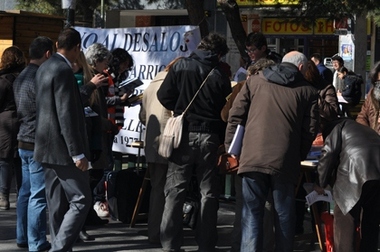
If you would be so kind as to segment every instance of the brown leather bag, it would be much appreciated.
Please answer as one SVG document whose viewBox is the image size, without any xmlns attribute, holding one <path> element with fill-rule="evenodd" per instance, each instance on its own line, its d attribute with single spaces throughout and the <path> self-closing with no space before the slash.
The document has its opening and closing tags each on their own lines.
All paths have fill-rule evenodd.
<svg viewBox="0 0 380 252">
<path fill-rule="evenodd" d="M 219 173 L 222 174 L 227 174 L 236 173 L 238 169 L 239 164 L 238 159 L 237 159 L 233 157 L 228 153 L 224 153 L 219 156 L 218 165 Z"/>
</svg>

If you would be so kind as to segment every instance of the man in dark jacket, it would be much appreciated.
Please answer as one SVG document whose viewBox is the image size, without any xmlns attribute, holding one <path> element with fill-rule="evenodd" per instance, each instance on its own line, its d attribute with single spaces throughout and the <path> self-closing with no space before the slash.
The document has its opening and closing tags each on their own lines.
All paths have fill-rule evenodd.
<svg viewBox="0 0 380 252">
<path fill-rule="evenodd" d="M 320 54 L 319 53 L 315 53 L 311 56 L 311 60 L 313 61 L 317 68 L 323 80 L 324 80 L 328 83 L 326 84 L 332 84 L 333 82 L 333 72 L 325 66 L 322 62 L 322 58 Z"/>
<path fill-rule="evenodd" d="M 357 235 L 356 228 L 360 226 L 361 237 L 360 246 L 360 251 L 371 252 L 377 251 L 380 218 L 380 138 L 378 134 L 369 127 L 360 124 L 350 119 L 345 118 L 341 118 L 330 122 L 323 126 L 324 145 L 318 167 L 319 181 L 320 188 L 316 187 L 318 193 L 323 193 L 323 189 L 330 185 L 332 188 L 335 202 L 334 215 L 334 251 L 339 252 L 354 252 L 359 244 L 356 244 L 357 240 Z"/>
<path fill-rule="evenodd" d="M 282 59 L 281 55 L 275 52 L 273 52 L 269 49 L 267 44 L 267 40 L 263 33 L 259 32 L 253 32 L 249 33 L 245 42 L 246 50 L 244 51 L 248 54 L 249 60 L 245 66 L 245 70 L 248 70 L 248 67 L 254 65 L 258 60 L 262 58 L 266 58 L 272 60 L 276 63 L 280 63 Z M 234 81 L 240 82 L 241 81 L 246 80 L 248 74 L 242 67 L 236 72 L 234 77 Z"/>
<path fill-rule="evenodd" d="M 187 58 L 183 58 L 176 62 L 171 68 L 157 93 L 158 99 L 165 108 L 174 112 L 174 115 L 180 115 L 187 107 L 204 80 L 208 77 L 200 91 L 189 108 L 185 116 L 182 138 L 179 148 L 173 150 L 169 161 L 165 191 L 165 206 L 161 224 L 161 231 L 160 238 L 164 251 L 179 251 L 182 243 L 183 206 L 186 194 L 186 189 L 195 171 L 202 197 L 201 202 L 200 214 L 201 218 L 198 222 L 196 239 L 199 246 L 199 251 L 214 251 L 217 239 L 217 232 L 216 228 L 219 192 L 220 186 L 216 167 L 218 146 L 222 143 L 221 139 L 224 134 L 225 125 L 220 116 L 220 112 L 226 102 L 226 98 L 231 92 L 231 85 L 228 77 L 219 67 L 220 60 L 228 51 L 226 40 L 218 34 L 210 34 L 202 40 L 195 51 Z"/>
<path fill-rule="evenodd" d="M 42 164 L 45 172 L 46 198 L 49 211 L 49 219 L 52 251 L 71 251 L 72 247 L 76 240 L 83 225 L 92 202 L 91 193 L 87 171 L 88 167 L 89 149 L 85 123 L 85 117 L 78 86 L 71 65 L 79 56 L 81 45 L 80 33 L 70 27 L 60 32 L 57 43 L 57 52 L 40 66 L 36 75 L 36 98 L 36 125 L 34 159 Z"/>
<path fill-rule="evenodd" d="M 245 125 L 245 131 L 240 158 L 240 162 L 238 174 L 243 176 L 243 189 L 242 236 L 241 251 L 263 251 L 263 225 L 264 205 L 268 195 L 272 189 L 276 223 L 276 251 L 293 251 L 293 241 L 295 230 L 295 186 L 299 177 L 301 159 L 305 159 L 317 132 L 318 118 L 319 118 L 317 101 L 318 95 L 317 90 L 305 80 L 302 73 L 306 70 L 307 59 L 304 54 L 293 51 L 284 56 L 282 63 L 265 69 L 258 74 L 250 77 L 235 99 L 234 103 L 229 113 L 228 125 L 226 130 L 225 149 L 229 150 L 237 125 Z"/>
<path fill-rule="evenodd" d="M 44 170 L 42 165 L 33 158 L 34 152 L 36 109 L 36 100 L 35 91 L 36 87 L 35 76 L 39 66 L 49 58 L 53 52 L 53 43 L 51 38 L 41 36 L 34 39 L 29 48 L 29 56 L 31 59 L 29 64 L 20 74 L 13 83 L 13 88 L 17 109 L 17 113 L 20 124 L 20 127 L 17 138 L 18 139 L 19 155 L 22 161 L 22 184 L 18 194 L 17 205 L 17 246 L 29 248 L 29 251 L 41 251 L 51 248 L 46 236 L 46 204 Z"/>
</svg>

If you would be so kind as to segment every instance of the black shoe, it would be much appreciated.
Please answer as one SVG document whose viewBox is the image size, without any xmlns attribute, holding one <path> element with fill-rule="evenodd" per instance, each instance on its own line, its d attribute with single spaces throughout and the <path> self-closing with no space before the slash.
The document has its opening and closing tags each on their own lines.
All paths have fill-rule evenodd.
<svg viewBox="0 0 380 252">
<path fill-rule="evenodd" d="M 17 243 L 17 247 L 20 248 L 28 248 L 28 244 L 24 243 Z"/>
<path fill-rule="evenodd" d="M 80 231 L 79 236 L 80 239 L 84 241 L 91 241 L 95 240 L 95 238 L 87 233 L 86 231 Z"/>
<path fill-rule="evenodd" d="M 101 226 L 109 223 L 109 220 L 107 219 L 102 219 L 99 217 L 95 218 L 91 218 L 93 219 L 86 221 L 85 225 L 88 226 Z"/>
<path fill-rule="evenodd" d="M 38 252 L 47 252 L 51 249 L 51 245 L 49 242 L 46 247 L 45 245 L 45 247 L 38 250 Z"/>
</svg>

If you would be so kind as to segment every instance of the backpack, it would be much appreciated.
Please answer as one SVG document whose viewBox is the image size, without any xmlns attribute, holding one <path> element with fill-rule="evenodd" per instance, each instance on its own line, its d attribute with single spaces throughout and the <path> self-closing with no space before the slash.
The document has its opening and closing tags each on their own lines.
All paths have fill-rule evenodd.
<svg viewBox="0 0 380 252">
<path fill-rule="evenodd" d="M 355 106 L 359 104 L 362 94 L 361 90 L 363 88 L 361 87 L 364 82 L 362 76 L 354 73 L 355 72 L 350 72 L 345 76 L 344 81 L 344 86 L 342 91 L 342 95 L 343 97 L 350 105 Z"/>
</svg>

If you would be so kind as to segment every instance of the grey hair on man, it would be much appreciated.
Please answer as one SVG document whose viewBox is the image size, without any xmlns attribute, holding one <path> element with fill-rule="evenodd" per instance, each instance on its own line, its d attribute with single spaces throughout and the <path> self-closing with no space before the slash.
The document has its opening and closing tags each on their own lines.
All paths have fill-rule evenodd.
<svg viewBox="0 0 380 252">
<path fill-rule="evenodd" d="M 303 74 L 305 73 L 308 60 L 306 56 L 302 53 L 297 51 L 292 51 L 288 53 L 283 57 L 282 62 L 286 62 L 294 64 L 299 70 Z"/>
<path fill-rule="evenodd" d="M 95 66 L 97 62 L 101 62 L 105 60 L 111 61 L 110 60 L 112 59 L 112 55 L 110 51 L 102 44 L 98 43 L 94 43 L 88 47 L 85 53 L 85 55 L 87 62 L 90 66 Z"/>
</svg>

